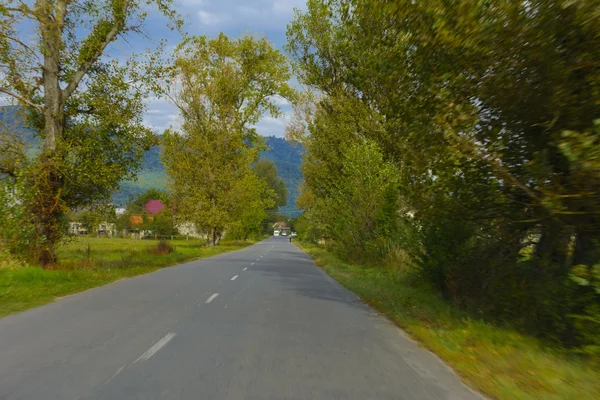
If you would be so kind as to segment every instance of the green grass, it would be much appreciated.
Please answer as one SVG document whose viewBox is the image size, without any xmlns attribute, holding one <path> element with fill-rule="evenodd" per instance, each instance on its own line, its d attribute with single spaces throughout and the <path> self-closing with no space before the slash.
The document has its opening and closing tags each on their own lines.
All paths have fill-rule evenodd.
<svg viewBox="0 0 600 400">
<path fill-rule="evenodd" d="M 492 398 L 512 400 L 519 399 L 558 399 L 565 400 L 600 399 L 600 386 L 599 371 L 582 360 L 568 355 L 559 350 L 546 347 L 540 341 L 511 330 L 500 328 L 472 318 L 423 287 L 400 276 L 396 277 L 382 269 L 348 265 L 320 247 L 301 243 L 302 248 L 331 276 L 347 288 L 357 294 L 368 304 L 387 316 L 423 346 L 431 350 L 452 366 L 467 384 Z"/>
<path fill-rule="evenodd" d="M 176 240 L 169 242 L 177 248 L 173 253 L 157 256 L 148 252 L 148 248 L 157 244 L 156 240 L 145 240 L 98 238 L 80 238 L 60 247 L 58 252 L 60 264 L 55 270 L 44 270 L 38 267 L 22 267 L 10 269 L 0 269 L 0 317 L 51 302 L 56 298 L 106 284 L 122 278 L 130 277 L 154 271 L 160 268 L 188 261 L 212 256 L 226 252 L 241 249 L 253 243 L 249 242 L 225 242 L 215 247 L 206 247 L 198 240 Z"/>
</svg>

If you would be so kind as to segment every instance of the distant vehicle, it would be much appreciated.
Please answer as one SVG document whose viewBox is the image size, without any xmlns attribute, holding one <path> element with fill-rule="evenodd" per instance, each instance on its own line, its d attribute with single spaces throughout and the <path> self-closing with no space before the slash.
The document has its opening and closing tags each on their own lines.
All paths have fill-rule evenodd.
<svg viewBox="0 0 600 400">
<path fill-rule="evenodd" d="M 285 231 L 283 231 L 282 234 L 282 236 L 287 236 L 287 232 Z"/>
<path fill-rule="evenodd" d="M 277 230 L 274 231 L 274 236 L 277 237 L 279 236 L 280 232 Z"/>
<path fill-rule="evenodd" d="M 295 232 L 291 232 L 291 236 L 294 237 L 298 236 L 297 235 L 297 233 Z"/>
</svg>

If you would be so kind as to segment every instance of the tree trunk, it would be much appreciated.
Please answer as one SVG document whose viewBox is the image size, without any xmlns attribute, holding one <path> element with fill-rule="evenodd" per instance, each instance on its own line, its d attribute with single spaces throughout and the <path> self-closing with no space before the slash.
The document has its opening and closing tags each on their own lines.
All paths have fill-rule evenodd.
<svg viewBox="0 0 600 400">
<path fill-rule="evenodd" d="M 37 201 L 32 205 L 38 237 L 41 242 L 35 252 L 35 257 L 45 268 L 56 262 L 55 247 L 61 237 L 61 222 L 64 212 L 61 195 L 64 183 L 59 165 L 60 157 L 57 151 L 64 129 L 64 110 L 63 95 L 59 81 L 62 34 L 67 4 L 63 1 L 59 1 L 55 8 L 48 2 L 37 3 L 47 20 L 41 32 L 44 52 L 43 76 L 44 98 L 44 144 L 39 166 L 40 170 L 33 182 L 39 193 Z"/>
<path fill-rule="evenodd" d="M 600 244 L 600 236 L 599 232 L 585 229 L 579 229 L 576 238 L 572 262 L 572 266 L 583 265 L 591 266 L 600 262 L 600 252 L 598 249 L 598 244 Z"/>
<path fill-rule="evenodd" d="M 64 211 L 61 203 L 60 194 L 60 183 L 52 163 L 48 162 L 47 164 L 41 166 L 41 173 L 38 175 L 36 184 L 39 191 L 36 201 L 31 205 L 37 234 L 37 241 L 33 256 L 36 261 L 46 268 L 56 263 L 57 259 L 55 252 L 55 248 L 62 235 L 61 225 L 61 221 Z"/>
<path fill-rule="evenodd" d="M 572 231 L 561 222 L 553 219 L 543 225 L 540 239 L 536 247 L 535 253 L 536 269 L 538 277 L 543 278 L 550 278 L 562 275 L 568 272 L 570 266 L 568 262 L 569 248 L 569 243 Z"/>
<path fill-rule="evenodd" d="M 214 246 L 216 241 L 216 228 L 213 227 L 211 231 L 211 235 L 209 239 L 209 244 L 212 246 Z"/>
</svg>

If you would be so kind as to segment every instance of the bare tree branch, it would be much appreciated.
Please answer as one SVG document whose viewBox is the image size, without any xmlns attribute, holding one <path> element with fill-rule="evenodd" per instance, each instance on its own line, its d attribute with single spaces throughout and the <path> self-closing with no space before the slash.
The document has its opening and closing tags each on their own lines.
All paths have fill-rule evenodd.
<svg viewBox="0 0 600 400">
<path fill-rule="evenodd" d="M 40 105 L 36 104 L 25 98 L 5 88 L 0 87 L 0 92 L 4 93 L 16 99 L 21 102 L 26 104 L 40 111 L 43 111 L 43 109 Z"/>
<path fill-rule="evenodd" d="M 41 62 L 39 56 L 34 49 L 17 38 L 11 36 L 6 34 L 7 33 L 0 32 L 0 36 L 12 41 L 18 44 L 32 54 Z"/>
</svg>

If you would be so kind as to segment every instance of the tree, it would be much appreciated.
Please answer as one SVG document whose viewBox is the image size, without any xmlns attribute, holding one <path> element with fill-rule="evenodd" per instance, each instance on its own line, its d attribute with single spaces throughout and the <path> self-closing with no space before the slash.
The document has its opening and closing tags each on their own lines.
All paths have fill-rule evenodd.
<svg viewBox="0 0 600 400">
<path fill-rule="evenodd" d="M 593 266 L 600 260 L 600 206 L 598 164 L 600 101 L 600 22 L 595 1 L 541 0 L 529 2 L 507 1 L 457 1 L 309 0 L 306 13 L 299 12 L 288 28 L 288 47 L 301 82 L 323 97 L 299 113 L 310 117 L 307 123 L 301 118 L 291 131 L 309 143 L 305 167 L 308 204 L 314 216 L 332 196 L 332 189 L 346 178 L 341 174 L 344 157 L 357 137 L 377 144 L 385 162 L 393 162 L 399 182 L 397 197 L 411 215 L 409 242 L 404 243 L 424 273 L 448 298 L 462 305 L 473 304 L 501 319 L 520 315 L 532 331 L 576 343 L 573 327 L 571 299 L 582 301 L 581 288 L 574 289 L 567 275 L 578 264 Z M 338 113 L 336 104 L 352 104 L 369 118 L 354 118 L 351 112 Z M 357 121 L 356 126 L 339 129 L 338 120 Z M 530 258 L 522 255 L 526 246 L 535 248 Z M 373 126 L 359 121 L 380 121 Z"/>
<path fill-rule="evenodd" d="M 101 2 L 56 0 L 39 0 L 32 2 L 6 0 L 0 2 L 0 58 L 2 62 L 0 77 L 0 92 L 14 99 L 25 111 L 30 125 L 43 141 L 41 151 L 27 174 L 20 173 L 13 168 L 3 169 L 3 173 L 28 181 L 28 185 L 38 191 L 35 201 L 28 205 L 36 236 L 33 257 L 45 266 L 56 262 L 55 247 L 65 232 L 65 212 L 69 209 L 104 200 L 118 187 L 118 182 L 132 177 L 141 160 L 142 155 L 155 141 L 152 134 L 142 123 L 142 114 L 149 81 L 153 79 L 153 74 L 142 70 L 142 66 L 134 57 L 123 63 L 105 51 L 110 44 L 127 34 L 141 32 L 143 23 L 152 4 L 175 24 L 179 24 L 171 7 L 171 0 L 113 0 Z M 27 42 L 26 37 L 35 37 Z"/>
<path fill-rule="evenodd" d="M 254 219 L 255 213 L 274 206 L 274 193 L 253 172 L 251 166 L 257 160 L 262 144 L 253 126 L 266 112 L 277 118 L 281 111 L 272 97 L 278 95 L 289 98 L 295 93 L 288 83 L 290 73 L 286 58 L 264 38 L 259 39 L 249 36 L 231 40 L 221 33 L 216 39 L 209 39 L 204 36 L 190 38 L 177 47 L 171 71 L 173 84 L 165 93 L 178 108 L 183 120 L 181 131 L 170 130 L 166 133 L 163 158 L 179 216 L 193 222 L 208 235 L 210 244 L 217 244 L 223 232 L 230 226 Z"/>
<path fill-rule="evenodd" d="M 271 211 L 276 211 L 278 206 L 282 206 L 287 204 L 287 199 L 288 191 L 287 191 L 284 179 L 280 178 L 278 175 L 277 169 L 275 165 L 272 161 L 263 158 L 254 163 L 253 168 L 255 174 L 266 183 L 268 188 L 272 190 L 276 195 L 275 206 Z"/>
<path fill-rule="evenodd" d="M 141 213 L 145 212 L 145 206 L 149 200 L 160 200 L 165 206 L 169 206 L 170 204 L 169 194 L 163 190 L 155 189 L 150 189 L 145 192 L 139 194 L 130 200 L 127 206 L 127 211 L 134 213 Z"/>
</svg>

